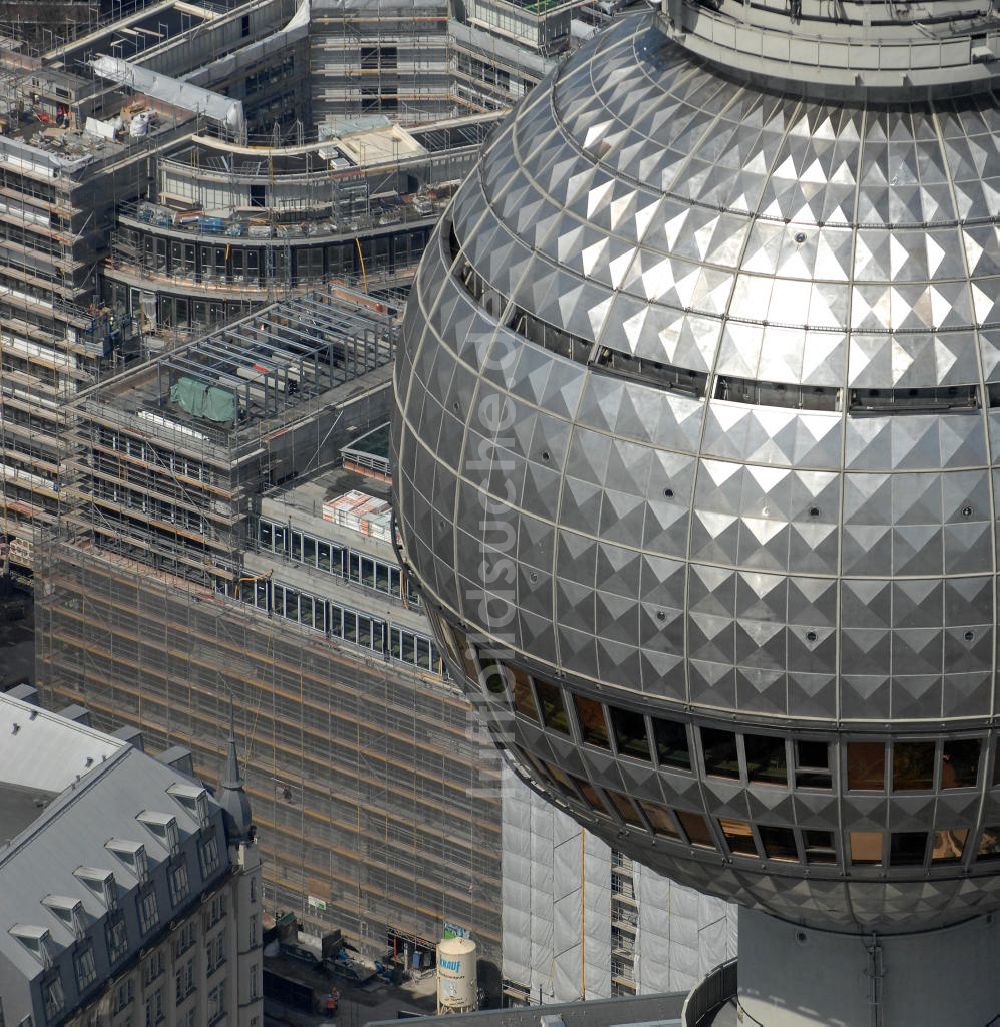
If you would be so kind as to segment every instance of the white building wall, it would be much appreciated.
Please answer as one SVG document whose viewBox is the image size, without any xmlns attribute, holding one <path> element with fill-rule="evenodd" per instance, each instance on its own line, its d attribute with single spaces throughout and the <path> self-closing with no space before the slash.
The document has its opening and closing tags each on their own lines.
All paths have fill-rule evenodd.
<svg viewBox="0 0 1000 1027">
<path fill-rule="evenodd" d="M 688 990 L 713 967 L 736 955 L 736 907 L 677 884 L 636 863 L 634 873 L 639 910 L 639 926 L 636 937 L 636 972 L 639 994 Z"/>
<path fill-rule="evenodd" d="M 585 991 L 587 999 L 611 998 L 611 849 L 530 790 L 504 766 L 503 789 L 503 977 L 527 988 L 535 1004 L 578 1000 Z M 736 954 L 736 908 L 682 887 L 636 864 L 633 871 L 639 912 L 639 927 L 636 937 L 635 971 L 639 994 L 688 990 L 710 968 Z"/>
</svg>

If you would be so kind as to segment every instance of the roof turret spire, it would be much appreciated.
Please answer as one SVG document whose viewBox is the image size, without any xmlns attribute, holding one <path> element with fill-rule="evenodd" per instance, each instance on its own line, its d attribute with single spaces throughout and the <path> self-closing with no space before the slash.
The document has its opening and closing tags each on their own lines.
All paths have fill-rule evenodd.
<svg viewBox="0 0 1000 1027">
<path fill-rule="evenodd" d="M 227 744 L 226 766 L 221 783 L 218 799 L 223 811 L 227 836 L 231 843 L 249 840 L 253 830 L 251 806 L 244 790 L 237 754 L 235 728 L 235 718 L 233 700 L 230 696 L 229 707 L 229 730 Z"/>
</svg>

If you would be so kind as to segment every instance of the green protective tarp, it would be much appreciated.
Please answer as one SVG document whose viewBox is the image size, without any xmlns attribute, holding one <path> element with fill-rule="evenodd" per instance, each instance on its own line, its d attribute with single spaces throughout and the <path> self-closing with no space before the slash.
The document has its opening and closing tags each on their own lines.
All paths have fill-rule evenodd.
<svg viewBox="0 0 1000 1027">
<path fill-rule="evenodd" d="M 218 423 L 233 423 L 237 413 L 237 401 L 235 395 L 227 390 L 185 377 L 181 377 L 170 388 L 170 400 L 184 411 L 192 415 Z"/>
<path fill-rule="evenodd" d="M 211 386 L 206 390 L 203 416 L 209 420 L 219 423 L 234 423 L 237 412 L 237 403 L 236 396 L 227 390 L 217 387 Z"/>
</svg>

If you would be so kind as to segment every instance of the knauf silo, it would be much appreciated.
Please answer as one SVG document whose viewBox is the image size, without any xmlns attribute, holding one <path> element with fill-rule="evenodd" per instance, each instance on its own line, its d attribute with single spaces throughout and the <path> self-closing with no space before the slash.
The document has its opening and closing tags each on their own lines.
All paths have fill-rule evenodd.
<svg viewBox="0 0 1000 1027">
<path fill-rule="evenodd" d="M 455 937 L 440 941 L 437 946 L 437 1013 L 470 1012 L 477 1008 L 476 944 L 467 938 Z"/>
</svg>

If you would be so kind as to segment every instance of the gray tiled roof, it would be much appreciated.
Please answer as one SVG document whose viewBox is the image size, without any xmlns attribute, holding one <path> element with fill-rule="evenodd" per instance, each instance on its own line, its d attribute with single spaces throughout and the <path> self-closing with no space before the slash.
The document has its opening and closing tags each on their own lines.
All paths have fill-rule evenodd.
<svg viewBox="0 0 1000 1027">
<path fill-rule="evenodd" d="M 221 811 L 206 792 L 205 826 L 198 825 L 195 796 L 205 790 L 195 781 L 128 744 L 0 694 L 0 732 L 5 732 L 0 768 L 0 799 L 3 803 L 3 781 L 17 774 L 27 787 L 42 781 L 59 788 L 54 798 L 0 852 L 0 990 L 8 1023 L 32 1013 L 39 1023 L 40 979 L 48 972 L 60 972 L 66 1012 L 89 1000 L 114 968 L 123 965 L 174 919 L 196 906 L 199 896 L 227 873 L 228 861 Z M 136 901 L 142 887 L 138 869 L 124 855 L 140 846 L 146 855 L 148 886 L 156 892 L 157 923 L 142 931 Z M 88 938 L 92 942 L 98 979 L 81 995 L 78 991 L 72 956 Z M 123 916 L 128 944 L 112 965 L 104 927 L 108 918 Z M 167 869 L 183 859 L 187 863 L 188 893 L 173 904 L 167 879 Z M 218 858 L 207 875 L 202 875 L 198 845 L 214 837 Z M 38 935 L 38 928 L 48 932 L 47 956 L 51 966 L 17 935 Z M 82 917 L 77 926 L 86 936 L 78 940 L 73 925 L 53 910 L 79 901 Z M 99 880 L 109 871 L 114 875 L 114 898 L 110 912 L 100 886 L 86 883 L 84 877 Z M 171 818 L 176 826 L 176 849 L 171 855 L 166 831 L 158 829 Z M 9 758 L 16 747 L 22 751 L 19 762 Z M 145 813 L 166 815 L 145 817 L 150 826 L 136 818 Z"/>
</svg>

